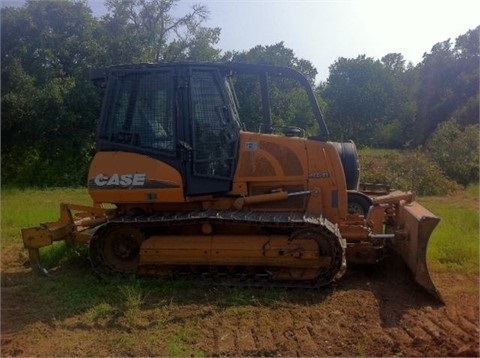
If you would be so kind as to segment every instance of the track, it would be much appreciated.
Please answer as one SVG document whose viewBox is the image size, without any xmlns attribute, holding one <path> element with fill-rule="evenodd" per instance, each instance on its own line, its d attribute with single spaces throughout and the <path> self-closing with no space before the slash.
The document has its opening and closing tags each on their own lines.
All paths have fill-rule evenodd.
<svg viewBox="0 0 480 358">
<path fill-rule="evenodd" d="M 114 276 L 129 276 L 138 272 L 145 242 L 155 240 L 150 238 L 173 233 L 180 238 L 200 230 L 203 225 L 208 225 L 214 232 L 217 228 L 232 235 L 239 232 L 244 232 L 245 241 L 244 245 L 249 245 L 249 233 L 260 232 L 267 238 L 270 232 L 290 236 L 289 242 L 294 244 L 313 241 L 319 253 L 330 259 L 329 266 L 316 270 L 307 268 L 301 269 L 271 266 L 250 266 L 248 257 L 244 260 L 245 264 L 229 266 L 230 264 L 217 266 L 188 264 L 180 265 L 165 265 L 148 269 L 153 275 L 175 277 L 219 285 L 229 285 L 255 287 L 263 287 L 267 286 L 289 288 L 293 287 L 312 288 L 326 285 L 343 274 L 345 270 L 345 242 L 342 238 L 337 227 L 324 218 L 307 216 L 299 213 L 285 213 L 222 211 L 211 210 L 209 211 L 152 215 L 125 216 L 116 218 L 98 229 L 90 242 L 90 258 L 94 271 L 105 279 Z M 297 276 L 302 279 L 277 279 L 283 275 Z M 230 240 L 228 234 L 224 241 Z M 173 240 L 173 245 L 179 240 Z"/>
</svg>

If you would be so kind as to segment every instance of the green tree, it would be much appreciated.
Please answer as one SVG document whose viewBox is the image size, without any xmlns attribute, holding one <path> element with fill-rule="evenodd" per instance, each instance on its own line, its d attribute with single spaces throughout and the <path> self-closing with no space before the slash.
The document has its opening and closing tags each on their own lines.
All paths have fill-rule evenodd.
<svg viewBox="0 0 480 358">
<path fill-rule="evenodd" d="M 480 118 L 480 112 L 479 114 L 480 104 L 480 95 L 479 94 L 471 97 L 458 108 L 453 112 L 450 119 L 455 119 L 455 120 L 461 128 L 463 128 L 469 125 L 476 124 Z"/>
<path fill-rule="evenodd" d="M 272 45 L 262 46 L 264 45 L 258 45 L 247 51 L 230 53 L 228 58 L 232 61 L 244 63 L 259 64 L 280 66 L 292 68 L 302 73 L 313 86 L 315 82 L 315 78 L 318 72 L 310 61 L 303 59 L 297 58 L 294 53 L 293 50 L 286 47 L 283 41 Z"/>
<path fill-rule="evenodd" d="M 294 81 L 279 77 L 269 78 L 270 98 L 272 110 L 271 115 L 273 124 L 277 126 L 295 126 L 304 129 L 308 135 L 318 134 L 318 126 L 305 91 Z M 297 58 L 292 50 L 285 47 L 283 41 L 273 45 L 265 46 L 258 45 L 248 51 L 229 53 L 225 56 L 228 60 L 243 63 L 281 66 L 292 68 L 302 73 L 313 87 L 317 71 L 310 61 Z M 261 90 L 259 80 L 250 75 L 236 80 L 235 87 L 240 104 L 240 117 L 249 130 L 256 131 L 263 124 L 262 111 L 262 104 L 259 99 Z"/>
<path fill-rule="evenodd" d="M 5 8 L 1 10 L 2 42 L 1 66 L 2 74 L 2 184 L 11 183 L 21 185 L 76 185 L 85 183 L 89 154 L 93 144 L 94 123 L 99 109 L 100 99 L 89 82 L 87 65 L 94 64 L 98 48 L 95 38 L 96 22 L 89 9 L 84 1 L 28 1 L 22 8 Z"/>
<path fill-rule="evenodd" d="M 439 124 L 449 119 L 456 110 L 461 107 L 472 98 L 478 97 L 479 89 L 478 84 L 480 79 L 479 74 L 480 51 L 479 47 L 480 25 L 457 38 L 454 47 L 449 39 L 434 45 L 430 53 L 425 54 L 422 63 L 418 65 L 419 77 L 419 85 L 416 97 L 418 108 L 418 114 L 415 126 L 417 135 L 416 144 L 423 144 L 433 132 Z M 476 116 L 473 116 L 467 121 L 472 124 L 478 122 L 478 111 Z"/>
<path fill-rule="evenodd" d="M 321 94 L 327 103 L 327 121 L 333 137 L 339 140 L 345 140 L 352 139 L 359 144 L 371 146 L 378 145 L 378 132 L 388 121 L 389 112 L 395 111 L 395 106 L 391 106 L 391 99 L 395 96 L 396 90 L 394 78 L 380 61 L 362 55 L 354 59 L 339 58 L 330 68 L 330 73 L 324 88 Z"/>
<path fill-rule="evenodd" d="M 208 9 L 203 5 L 193 5 L 190 12 L 180 17 L 173 17 L 172 13 L 179 0 L 106 0 L 105 4 L 109 12 L 103 18 L 102 23 L 104 27 L 104 41 L 107 47 L 108 63 L 117 64 L 136 62 L 155 62 L 185 60 L 216 60 L 221 51 L 213 47 L 219 41 L 220 29 L 201 26 L 208 17 Z"/>
<path fill-rule="evenodd" d="M 399 53 L 390 53 L 381 58 L 381 62 L 384 68 L 386 75 L 389 79 L 388 83 L 391 89 L 386 100 L 384 118 L 376 134 L 376 142 L 378 146 L 389 148 L 403 148 L 408 147 L 412 144 L 413 130 L 413 125 L 417 109 L 414 95 L 415 75 L 415 71 L 411 65 L 406 65 L 404 57 Z"/>
<path fill-rule="evenodd" d="M 1 55 L 2 97 L 2 184 L 45 186 L 84 185 L 94 145 L 95 122 L 100 112 L 101 95 L 89 80 L 89 70 L 114 64 L 144 61 L 191 59 L 202 60 L 214 60 L 220 52 L 212 46 L 218 41 L 220 30 L 200 26 L 209 14 L 204 6 L 195 5 L 187 15 L 176 18 L 171 15 L 174 5 L 179 1 L 107 0 L 107 6 L 111 11 L 101 20 L 94 17 L 85 0 L 71 0 L 61 1 L 51 0 L 39 1 L 29 0 L 20 8 L 5 8 L 1 10 L 2 51 Z"/>
</svg>

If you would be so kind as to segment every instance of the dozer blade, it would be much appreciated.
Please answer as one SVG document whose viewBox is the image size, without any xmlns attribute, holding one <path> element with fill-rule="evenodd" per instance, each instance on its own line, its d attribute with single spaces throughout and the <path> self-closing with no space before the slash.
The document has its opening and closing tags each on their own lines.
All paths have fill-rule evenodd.
<svg viewBox="0 0 480 358">
<path fill-rule="evenodd" d="M 432 295 L 443 303 L 444 301 L 432 280 L 427 266 L 426 257 L 428 243 L 432 232 L 439 222 L 439 218 L 415 201 L 406 204 L 401 202 L 398 209 L 397 222 L 397 228 L 401 229 L 395 233 L 395 237 L 391 242 L 394 249 L 402 258 L 412 272 L 416 281 Z"/>
</svg>

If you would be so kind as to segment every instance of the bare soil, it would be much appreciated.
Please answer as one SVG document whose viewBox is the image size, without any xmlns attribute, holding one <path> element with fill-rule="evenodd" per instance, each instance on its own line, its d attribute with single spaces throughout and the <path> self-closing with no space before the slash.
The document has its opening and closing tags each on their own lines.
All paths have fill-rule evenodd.
<svg viewBox="0 0 480 358">
<path fill-rule="evenodd" d="M 44 278 L 34 277 L 29 267 L 23 266 L 26 258 L 20 247 L 12 246 L 2 252 L 1 329 L 1 356 L 271 356 L 479 356 L 479 302 L 478 273 L 470 274 L 451 272 L 433 274 L 433 278 L 445 300 L 445 305 L 440 304 L 416 285 L 403 265 L 395 260 L 373 268 L 351 267 L 341 281 L 323 289 L 315 290 L 287 290 L 273 298 L 271 290 L 245 290 L 250 296 L 246 298 L 238 288 L 233 292 L 227 288 L 186 288 L 164 296 L 147 295 L 138 309 L 127 312 L 91 316 L 93 307 L 86 307 L 79 312 L 66 314 L 57 308 L 58 303 L 38 294 L 36 288 Z M 54 275 L 65 276 L 70 268 L 60 268 Z M 77 272 L 87 280 L 89 273 L 82 269 Z"/>
</svg>

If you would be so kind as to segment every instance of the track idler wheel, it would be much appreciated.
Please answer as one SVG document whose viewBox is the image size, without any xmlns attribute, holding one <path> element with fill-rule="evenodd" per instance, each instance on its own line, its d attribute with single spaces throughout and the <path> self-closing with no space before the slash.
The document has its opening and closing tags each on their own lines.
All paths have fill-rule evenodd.
<svg viewBox="0 0 480 358">
<path fill-rule="evenodd" d="M 274 280 L 279 280 L 306 281 L 310 282 L 313 286 L 318 287 L 326 285 L 342 276 L 346 268 L 345 253 L 345 242 L 338 233 L 325 227 L 310 229 L 303 229 L 293 233 L 290 240 L 293 243 L 297 242 L 306 248 L 313 246 L 318 250 L 318 256 L 323 262 L 325 258 L 329 258 L 329 264 L 314 268 L 280 268 L 271 270 Z"/>
<path fill-rule="evenodd" d="M 139 230 L 129 226 L 116 225 L 112 226 L 106 226 L 99 229 L 90 242 L 90 258 L 94 271 L 102 276 L 126 276 L 136 274 L 138 268 L 140 248 L 141 244 L 144 239 L 143 233 Z"/>
</svg>

